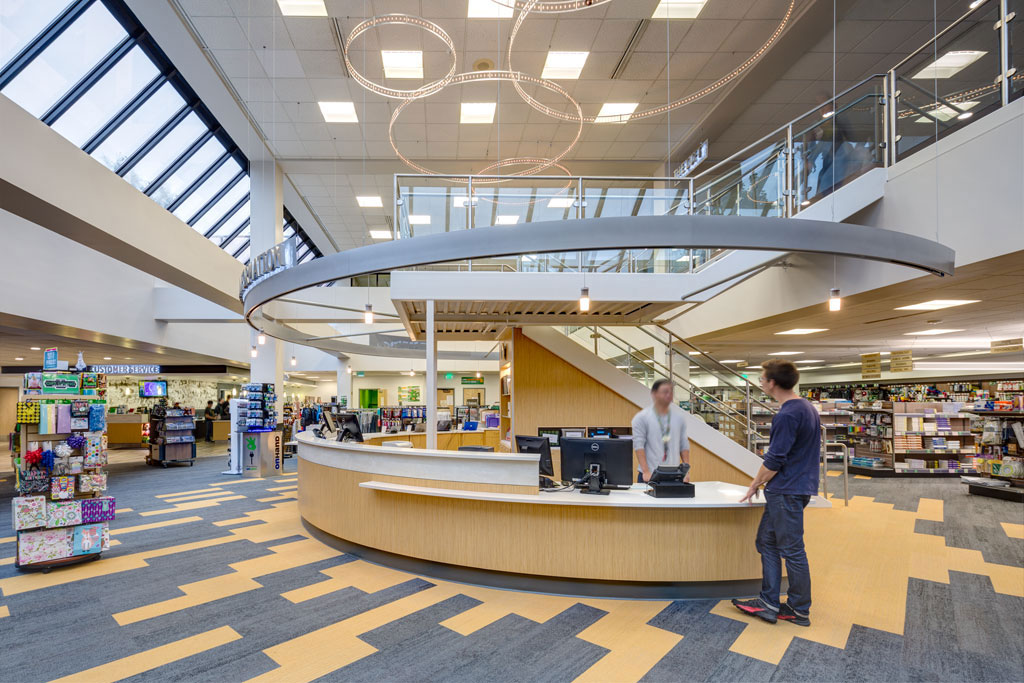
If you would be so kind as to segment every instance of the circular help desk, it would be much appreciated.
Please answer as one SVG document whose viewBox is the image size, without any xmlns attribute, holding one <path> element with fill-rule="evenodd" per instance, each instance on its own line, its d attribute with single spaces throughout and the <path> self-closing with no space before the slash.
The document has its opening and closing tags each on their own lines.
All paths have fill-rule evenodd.
<svg viewBox="0 0 1024 683">
<path fill-rule="evenodd" d="M 538 492 L 538 455 L 430 450 L 327 441 L 306 432 L 298 434 L 299 511 L 307 526 L 319 539 L 371 561 L 440 578 L 501 587 L 581 595 L 672 598 L 719 597 L 758 593 L 762 567 L 753 543 L 761 514 L 761 504 L 739 504 L 746 487 L 718 482 L 697 482 L 694 499 L 655 499 L 640 489 L 613 491 L 607 496 L 584 495 L 576 491 Z"/>
</svg>

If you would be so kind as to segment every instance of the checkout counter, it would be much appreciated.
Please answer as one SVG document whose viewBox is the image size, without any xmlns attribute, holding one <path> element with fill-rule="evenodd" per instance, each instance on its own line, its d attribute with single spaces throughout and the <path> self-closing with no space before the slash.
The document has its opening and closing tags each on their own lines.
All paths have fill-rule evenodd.
<svg viewBox="0 0 1024 683">
<path fill-rule="evenodd" d="M 439 450 L 456 450 L 465 445 L 488 446 L 497 451 L 499 447 L 499 429 L 495 427 L 466 431 L 460 429 L 440 432 L 437 433 L 437 445 Z M 425 448 L 426 442 L 426 432 L 404 432 L 392 433 L 362 433 L 364 444 L 375 445 L 385 445 L 389 442 L 396 441 L 412 442 L 413 448 Z"/>
<path fill-rule="evenodd" d="M 541 491 L 538 487 L 538 454 L 422 449 L 376 445 L 377 435 L 364 435 L 364 444 L 321 439 L 310 430 L 298 434 L 299 512 L 311 531 L 326 542 L 379 563 L 440 577 L 510 588 L 612 597 L 724 597 L 758 592 L 762 564 L 753 544 L 763 503 L 739 504 L 745 486 L 714 481 L 697 482 L 694 498 L 653 498 L 641 486 L 596 497 L 575 491 Z M 408 440 L 423 435 L 405 433 L 379 436 L 380 440 Z M 812 506 L 830 506 L 816 498 Z"/>
<path fill-rule="evenodd" d="M 140 448 L 144 446 L 143 439 L 144 426 L 149 422 L 149 415 L 145 413 L 110 413 L 106 415 L 108 446 L 112 448 Z"/>
</svg>

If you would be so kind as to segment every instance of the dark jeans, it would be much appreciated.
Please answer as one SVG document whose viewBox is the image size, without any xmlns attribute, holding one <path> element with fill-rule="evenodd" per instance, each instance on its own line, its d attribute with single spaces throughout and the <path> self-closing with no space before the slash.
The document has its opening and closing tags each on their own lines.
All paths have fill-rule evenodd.
<svg viewBox="0 0 1024 683">
<path fill-rule="evenodd" d="M 763 576 L 760 597 L 765 604 L 774 609 L 779 609 L 782 572 L 782 559 L 785 559 L 789 583 L 787 602 L 793 610 L 802 614 L 808 614 L 811 606 L 811 583 L 808 563 L 803 540 L 803 511 L 811 497 L 806 495 L 778 494 L 764 491 L 766 503 L 756 538 L 756 548 L 761 555 Z"/>
<path fill-rule="evenodd" d="M 212 441 L 213 429 L 213 420 L 209 419 L 205 419 L 205 441 Z"/>
</svg>

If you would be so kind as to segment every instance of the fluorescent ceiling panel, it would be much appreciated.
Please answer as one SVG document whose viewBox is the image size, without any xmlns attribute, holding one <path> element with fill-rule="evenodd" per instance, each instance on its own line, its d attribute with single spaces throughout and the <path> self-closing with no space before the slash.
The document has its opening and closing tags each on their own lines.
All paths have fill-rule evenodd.
<svg viewBox="0 0 1024 683">
<path fill-rule="evenodd" d="M 496 220 L 496 225 L 513 225 L 518 223 L 520 216 L 518 215 L 497 215 Z"/>
<path fill-rule="evenodd" d="M 423 79 L 423 66 L 422 51 L 404 51 L 382 50 L 381 53 L 384 72 L 386 78 L 401 79 Z"/>
<path fill-rule="evenodd" d="M 776 335 L 804 335 L 827 331 L 828 328 L 794 328 L 789 330 L 773 333 Z"/>
<path fill-rule="evenodd" d="M 379 196 L 357 196 L 356 198 L 358 206 L 365 208 L 382 208 L 382 198 Z"/>
<path fill-rule="evenodd" d="M 581 72 L 590 52 L 573 52 L 549 51 L 542 73 L 542 78 L 549 79 L 579 79 Z"/>
<path fill-rule="evenodd" d="M 822 363 L 825 361 L 821 360 L 815 360 L 805 359 L 807 360 L 802 360 L 794 361 L 797 363 Z"/>
<path fill-rule="evenodd" d="M 626 123 L 638 106 L 638 103 L 615 103 L 609 102 L 604 103 L 595 120 L 595 123 Z"/>
<path fill-rule="evenodd" d="M 379 240 L 388 240 L 392 239 L 392 234 L 390 230 L 380 229 L 378 230 L 370 230 L 370 235 L 372 239 Z"/>
<path fill-rule="evenodd" d="M 954 50 L 945 54 L 926 66 L 911 78 L 918 79 L 939 79 L 950 78 L 985 55 L 987 51 L 965 50 Z"/>
<path fill-rule="evenodd" d="M 937 310 L 980 302 L 980 300 L 943 300 L 932 300 L 916 304 L 896 308 L 895 310 Z"/>
<path fill-rule="evenodd" d="M 949 329 L 936 328 L 932 329 L 907 333 L 903 336 L 931 336 L 965 331 L 962 329 Z"/>
<path fill-rule="evenodd" d="M 970 118 L 973 114 L 969 110 L 978 105 L 978 101 L 968 101 L 953 104 L 958 108 L 954 109 L 946 105 L 942 105 L 928 111 L 926 116 L 921 116 L 914 120 L 918 123 L 929 123 L 935 120 L 942 121 L 948 121 L 955 118 L 964 119 Z"/>
<path fill-rule="evenodd" d="M 550 208 L 568 208 L 573 206 L 575 201 L 574 197 L 554 197 L 549 200 L 547 207 Z"/>
<path fill-rule="evenodd" d="M 655 9 L 652 18 L 655 19 L 692 19 L 697 17 L 706 3 L 706 0 L 661 0 Z"/>
<path fill-rule="evenodd" d="M 508 18 L 512 16 L 513 12 L 513 7 L 498 3 L 491 0 L 468 0 L 468 18 Z"/>
<path fill-rule="evenodd" d="M 431 223 L 431 219 L 430 215 L 408 215 L 408 223 L 411 225 L 428 225 Z"/>
<path fill-rule="evenodd" d="M 770 353 L 767 355 L 774 356 L 781 356 L 798 355 L 804 353 L 799 351 L 782 351 L 778 352 Z"/>
<path fill-rule="evenodd" d="M 284 16 L 309 16 L 326 17 L 328 14 L 323 0 L 277 0 L 280 10 Z"/>
<path fill-rule="evenodd" d="M 465 124 L 491 124 L 494 118 L 496 106 L 496 102 L 462 102 L 461 109 L 460 123 Z"/>
<path fill-rule="evenodd" d="M 352 102 L 318 102 L 319 107 L 326 122 L 359 122 Z"/>
</svg>

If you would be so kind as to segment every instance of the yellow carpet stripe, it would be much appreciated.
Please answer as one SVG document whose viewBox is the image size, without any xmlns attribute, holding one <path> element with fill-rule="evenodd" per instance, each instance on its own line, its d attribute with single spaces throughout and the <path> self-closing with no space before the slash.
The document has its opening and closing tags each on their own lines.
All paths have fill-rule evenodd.
<svg viewBox="0 0 1024 683">
<path fill-rule="evenodd" d="M 4 537 L 0 538 L 0 544 L 5 543 L 13 542 L 16 540 L 16 536 L 12 536 L 8 537 Z"/>
<path fill-rule="evenodd" d="M 172 526 L 194 522 L 198 521 L 202 521 L 203 518 L 199 516 L 193 516 L 177 519 L 150 523 L 120 528 L 114 528 L 110 529 L 110 535 L 114 536 L 150 530 L 152 529 Z"/>
<path fill-rule="evenodd" d="M 240 639 L 243 637 L 228 625 L 166 644 L 58 679 L 52 683 L 103 683 L 117 681 L 149 671 L 159 667 L 215 648 Z"/>
<path fill-rule="evenodd" d="M 275 487 L 270 487 L 266 489 L 268 492 L 272 492 L 290 490 L 295 490 L 298 488 L 297 484 L 295 485 L 290 485 Z"/>
<path fill-rule="evenodd" d="M 269 497 L 261 498 L 257 499 L 257 502 L 265 503 L 268 502 L 277 502 L 286 500 L 295 499 L 297 496 L 286 493 L 285 494 L 277 495 Z"/>
<path fill-rule="evenodd" d="M 1008 537 L 1019 539 L 1024 539 L 1024 524 L 1011 523 L 1007 522 L 1000 522 L 1001 526 Z"/>
<path fill-rule="evenodd" d="M 0 605 L 0 618 L 8 617 L 10 616 L 10 612 L 8 606 L 4 605 Z"/>
<path fill-rule="evenodd" d="M 172 493 L 155 494 L 155 497 L 160 498 L 170 498 L 193 494 L 216 492 L 220 490 L 219 486 L 212 488 L 208 488 Z"/>
<path fill-rule="evenodd" d="M 234 492 L 226 490 L 220 490 L 218 491 L 170 498 L 166 498 L 161 502 L 170 503 L 175 503 L 190 500 L 196 500 L 206 498 L 210 498 L 223 495 L 233 495 Z"/>
<path fill-rule="evenodd" d="M 247 498 L 243 495 L 233 495 L 224 497 L 204 500 L 183 502 L 175 504 L 173 508 L 164 508 L 138 513 L 142 516 L 152 516 L 177 512 L 218 506 L 222 502 L 237 500 Z"/>
<path fill-rule="evenodd" d="M 14 556 L 10 556 L 12 557 L 0 558 L 0 566 L 5 566 L 14 564 L 16 558 Z"/>
<path fill-rule="evenodd" d="M 115 510 L 115 514 L 125 513 L 134 511 L 133 508 L 127 507 L 117 507 Z"/>
</svg>

